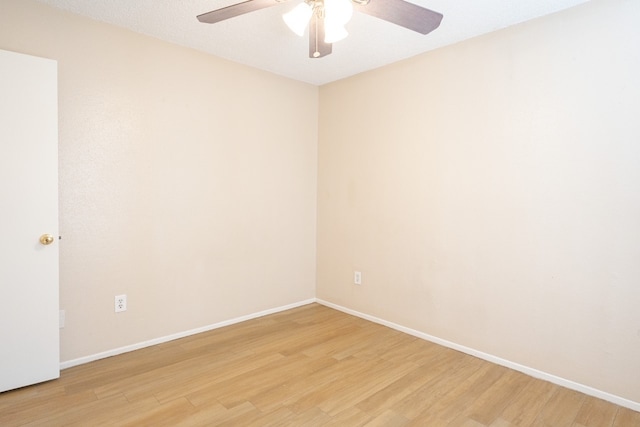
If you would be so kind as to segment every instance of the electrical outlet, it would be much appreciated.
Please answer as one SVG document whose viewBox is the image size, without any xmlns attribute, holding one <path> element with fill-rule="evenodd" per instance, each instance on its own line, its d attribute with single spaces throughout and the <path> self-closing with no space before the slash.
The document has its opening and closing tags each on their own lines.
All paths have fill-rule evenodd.
<svg viewBox="0 0 640 427">
<path fill-rule="evenodd" d="M 354 284 L 359 285 L 363 284 L 362 283 L 362 273 L 358 271 L 354 271 Z"/>
<path fill-rule="evenodd" d="M 127 310 L 127 296 L 128 295 L 124 294 L 123 295 L 119 295 L 115 296 L 115 312 L 122 312 Z"/>
</svg>

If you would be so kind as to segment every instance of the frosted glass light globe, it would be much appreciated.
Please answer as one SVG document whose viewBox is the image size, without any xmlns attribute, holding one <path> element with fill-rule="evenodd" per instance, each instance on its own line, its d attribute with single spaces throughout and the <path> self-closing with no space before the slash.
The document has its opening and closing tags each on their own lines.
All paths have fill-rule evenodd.
<svg viewBox="0 0 640 427">
<path fill-rule="evenodd" d="M 343 39 L 349 35 L 344 26 L 349 22 L 353 14 L 353 5 L 351 0 L 324 0 L 325 18 L 325 43 L 333 43 Z"/>
<path fill-rule="evenodd" d="M 310 19 L 313 12 L 313 8 L 304 1 L 289 12 L 283 15 L 283 19 L 287 25 L 293 32 L 299 36 L 303 36 Z"/>
</svg>

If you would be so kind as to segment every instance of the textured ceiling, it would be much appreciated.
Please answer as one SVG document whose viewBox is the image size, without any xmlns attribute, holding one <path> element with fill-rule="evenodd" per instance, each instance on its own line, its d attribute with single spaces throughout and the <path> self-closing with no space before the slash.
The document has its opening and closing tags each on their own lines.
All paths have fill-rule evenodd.
<svg viewBox="0 0 640 427">
<path fill-rule="evenodd" d="M 385 65 L 437 48 L 487 33 L 580 4 L 589 0 L 407 0 L 443 14 L 444 18 L 440 27 L 428 35 L 422 35 L 376 18 L 356 12 L 347 27 L 350 34 L 348 38 L 333 45 L 333 53 L 321 59 L 308 59 L 308 38 L 295 36 L 284 23 L 280 16 L 302 0 L 289 0 L 273 7 L 257 11 L 214 24 L 198 23 L 196 15 L 236 3 L 242 0 L 37 0 L 44 3 L 177 44 L 194 48 L 227 59 L 315 85 L 320 85 Z"/>
</svg>

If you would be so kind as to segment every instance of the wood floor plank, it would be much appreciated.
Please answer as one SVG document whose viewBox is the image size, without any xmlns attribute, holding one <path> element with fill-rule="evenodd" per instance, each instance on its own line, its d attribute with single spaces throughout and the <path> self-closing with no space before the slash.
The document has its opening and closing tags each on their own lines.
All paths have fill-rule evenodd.
<svg viewBox="0 0 640 427">
<path fill-rule="evenodd" d="M 431 418 L 428 412 L 437 412 L 436 406 L 439 401 L 443 399 L 450 393 L 466 381 L 473 380 L 484 371 L 482 361 L 471 356 L 463 355 L 462 358 L 450 366 L 450 369 L 442 371 L 438 375 L 404 399 L 391 406 L 391 409 L 411 420 L 417 417 L 422 418 Z"/>
<path fill-rule="evenodd" d="M 325 425 L 335 427 L 351 426 L 355 427 L 359 427 L 364 425 L 371 420 L 371 417 L 357 408 L 355 407 L 351 407 L 333 416 L 331 420 Z"/>
<path fill-rule="evenodd" d="M 436 344 L 417 338 L 406 337 L 403 341 L 394 346 L 380 356 L 383 359 L 394 362 L 408 361 L 420 366 L 433 363 L 433 361 L 448 356 L 448 353 L 461 353 L 454 350 L 445 348 Z"/>
<path fill-rule="evenodd" d="M 617 406 L 613 404 L 597 398 L 589 396 L 586 396 L 580 409 L 575 419 L 576 427 L 612 427 L 617 411 Z"/>
<path fill-rule="evenodd" d="M 397 403 L 402 401 L 418 390 L 426 386 L 429 382 L 442 375 L 463 360 L 466 357 L 461 353 L 453 351 L 441 352 L 440 357 L 434 357 L 432 364 L 417 366 L 407 374 L 358 403 L 357 407 L 373 416 L 380 412 L 388 409 Z M 424 392 L 428 391 L 427 387 Z"/>
<path fill-rule="evenodd" d="M 499 418 L 495 420 L 489 427 L 516 427 L 516 424 L 513 424 L 501 418 Z"/>
<path fill-rule="evenodd" d="M 414 418 L 410 420 L 408 426 L 415 427 L 423 427 L 427 426 L 432 427 L 447 427 L 449 424 L 449 422 L 439 418 L 437 413 L 426 411 L 424 411 L 418 415 Z"/>
<path fill-rule="evenodd" d="M 439 419 L 450 422 L 462 414 L 465 408 L 479 396 L 481 392 L 495 382 L 507 369 L 496 365 L 482 363 L 474 360 L 474 365 L 479 368 L 471 370 L 469 374 L 462 377 L 464 371 L 461 369 L 455 374 L 461 376 L 455 381 L 451 383 L 448 373 L 443 374 L 441 381 L 430 399 L 428 405 L 423 404 L 418 407 L 418 414 L 425 415 L 422 413 L 437 413 Z M 414 416 L 408 415 L 411 420 Z"/>
<path fill-rule="evenodd" d="M 0 394 L 0 427 L 32 426 L 249 426 L 410 426 L 521 427 L 525 426 L 582 427 L 640 427 L 639 413 L 549 383 L 359 318 L 316 304 L 297 308 L 64 370 L 58 380 Z"/>
<path fill-rule="evenodd" d="M 160 407 L 159 403 L 153 398 L 138 401 L 133 403 L 129 402 L 122 396 L 111 396 L 103 400 L 95 401 L 87 405 L 74 406 L 73 410 L 64 411 L 51 425 L 63 425 L 66 427 L 81 427 L 86 426 L 86 413 L 91 412 L 91 423 L 93 427 L 112 426 L 119 424 L 114 419 L 114 413 L 117 413 L 117 419 L 135 418 L 140 414 L 152 412 Z"/>
<path fill-rule="evenodd" d="M 559 387 L 543 408 L 535 421 L 535 425 L 554 427 L 561 426 L 568 426 L 572 425 L 581 406 L 586 396 L 578 392 L 560 387 Z"/>
<path fill-rule="evenodd" d="M 365 427 L 400 427 L 408 425 L 409 421 L 408 419 L 398 414 L 391 410 L 386 410 L 378 416 L 365 424 Z"/>
<path fill-rule="evenodd" d="M 169 388 L 163 388 L 156 391 L 155 396 L 162 403 L 202 391 L 217 389 L 217 384 L 251 372 L 257 372 L 264 366 L 284 358 L 281 354 L 275 353 L 268 355 L 244 355 L 240 358 L 234 358 L 216 363 L 209 375 L 190 376 L 180 379 Z"/>
<path fill-rule="evenodd" d="M 138 413 L 133 416 L 127 416 L 116 423 L 122 427 L 153 426 L 171 426 L 183 423 L 188 422 L 195 412 L 193 405 L 185 398 L 180 398 L 162 405 L 158 405 L 151 410 Z"/>
<path fill-rule="evenodd" d="M 334 367 L 339 361 L 329 357 L 322 357 L 309 361 L 307 365 L 298 369 L 290 375 L 284 378 L 284 382 L 274 382 L 272 387 L 257 393 L 253 393 L 249 399 L 252 404 L 264 412 L 271 411 L 289 401 L 293 400 L 305 390 L 309 388 L 309 384 L 314 384 L 309 382 L 309 377 L 328 368 Z"/>
<path fill-rule="evenodd" d="M 309 366 L 310 359 L 302 353 L 277 360 L 260 368 L 232 378 L 224 382 L 216 383 L 215 387 L 206 389 L 207 399 L 213 397 L 226 407 L 231 408 L 245 401 L 249 401 L 255 396 L 263 392 L 272 388 L 274 384 L 279 385 L 295 375 L 296 372 Z M 201 403 L 203 392 L 189 395 L 190 400 L 197 405 Z"/>
<path fill-rule="evenodd" d="M 498 365 L 488 364 L 483 364 L 483 366 L 478 372 L 482 374 L 473 381 L 465 381 L 450 394 L 449 398 L 441 400 L 436 407 L 440 414 L 440 418 L 447 420 L 453 420 L 458 414 L 462 413 L 474 403 L 487 390 L 509 373 L 508 369 Z"/>
<path fill-rule="evenodd" d="M 332 417 L 324 412 L 318 408 L 314 408 L 306 412 L 299 414 L 295 414 L 289 419 L 290 423 L 284 424 L 279 420 L 274 420 L 273 426 L 280 426 L 284 425 L 297 426 L 311 426 L 326 425 L 331 421 Z M 262 427 L 264 424 L 255 424 L 255 427 Z"/>
<path fill-rule="evenodd" d="M 304 393 L 299 394 L 295 397 L 284 402 L 285 405 L 291 408 L 294 412 L 299 413 L 307 411 L 314 407 L 319 407 L 328 406 L 342 395 L 347 392 L 350 382 L 349 378 L 360 377 L 369 374 L 379 367 L 379 362 L 367 360 L 363 361 L 354 358 L 350 358 L 347 362 L 336 365 L 336 369 L 331 371 L 318 373 L 317 378 L 321 374 L 325 374 L 325 378 L 321 381 L 324 385 L 321 387 L 311 387 L 306 389 Z"/>
<path fill-rule="evenodd" d="M 340 358 L 351 355 L 360 359 L 379 359 L 381 355 L 385 353 L 399 343 L 406 342 L 406 335 L 386 327 L 378 326 L 377 330 L 365 340 L 360 340 L 350 346 L 344 351 L 337 354 L 336 357 Z"/>
<path fill-rule="evenodd" d="M 331 356 L 337 360 L 341 360 L 346 358 L 358 350 L 353 348 L 362 342 L 369 339 L 369 337 L 377 333 L 377 329 L 371 328 L 357 328 L 352 330 L 351 333 L 339 334 L 324 340 L 317 340 L 314 344 L 303 350 L 304 354 L 308 355 L 311 357 L 317 357 L 321 355 Z"/>
<path fill-rule="evenodd" d="M 359 334 L 366 334 L 370 332 L 358 326 L 349 324 L 337 325 L 321 327 L 318 325 L 305 326 L 304 332 L 298 333 L 298 338 L 293 343 L 289 336 L 283 338 L 284 342 L 272 344 L 279 347 L 279 351 L 285 355 L 290 355 L 305 351 L 313 347 L 317 347 L 318 343 L 325 343 L 329 342 L 333 339 L 340 339 L 348 335 L 356 336 Z M 341 357 L 334 357 L 341 360 Z M 340 349 L 344 349 L 343 345 Z"/>
<path fill-rule="evenodd" d="M 500 415 L 500 419 L 511 424 L 524 427 L 533 425 L 541 410 L 551 397 L 557 391 L 558 386 L 529 377 L 528 382 L 520 392 L 513 398 Z"/>
<path fill-rule="evenodd" d="M 125 353 L 116 358 L 111 357 L 94 362 L 92 370 L 85 365 L 74 367 L 65 372 L 69 375 L 65 384 L 66 390 L 69 394 L 91 390 L 95 390 L 99 385 L 121 381 L 125 381 L 133 375 L 139 375 L 181 360 L 185 359 L 185 352 L 178 347 L 172 345 L 146 348 L 139 350 L 140 354 Z M 115 395 L 120 393 L 120 389 L 115 391 Z"/>
<path fill-rule="evenodd" d="M 484 425 L 489 425 L 495 421 L 504 410 L 529 382 L 529 377 L 516 371 L 511 370 L 507 370 L 496 382 L 489 387 L 470 405 L 466 407 L 464 412 L 470 418 Z"/>
<path fill-rule="evenodd" d="M 291 397 L 287 398 L 283 403 L 297 413 L 304 412 L 331 397 L 332 393 L 338 383 L 348 376 L 364 376 L 368 374 L 374 365 L 372 361 L 361 361 L 355 358 L 351 357 L 340 361 L 336 364 L 321 370 L 309 376 L 307 382 L 300 384 L 299 388 L 293 390 L 294 392 Z"/>
<path fill-rule="evenodd" d="M 624 407 L 618 407 L 618 411 L 613 424 L 613 427 L 640 427 L 640 412 L 636 412 Z"/>
<path fill-rule="evenodd" d="M 120 393 L 125 389 L 127 398 L 134 400 L 151 396 L 156 390 L 161 390 L 163 386 L 175 385 L 178 381 L 189 381 L 207 374 L 212 368 L 229 360 L 243 356 L 233 353 L 216 353 L 217 363 L 205 363 L 211 361 L 212 355 L 201 355 L 194 357 L 183 357 L 177 360 L 168 359 L 165 364 L 151 369 L 132 370 L 126 378 L 111 378 L 109 382 L 103 381 L 97 381 L 93 383 L 93 390 L 98 398 L 105 398 L 111 395 Z"/>
<path fill-rule="evenodd" d="M 397 380 L 415 367 L 412 363 L 406 363 L 401 365 L 389 364 L 389 362 L 377 361 L 381 362 L 368 374 L 366 378 L 350 376 L 346 378 L 346 387 L 342 388 L 336 395 L 317 406 L 330 415 L 334 415 L 350 407 L 355 405 L 376 392 Z"/>
<path fill-rule="evenodd" d="M 227 427 L 259 425 L 261 424 L 266 425 L 273 424 L 274 420 L 279 420 L 284 423 L 293 415 L 292 412 L 282 407 L 270 412 L 265 413 L 252 406 L 254 410 L 244 412 L 235 416 L 229 416 L 223 421 L 219 421 L 215 423 L 216 427 Z M 247 404 L 245 404 L 235 407 L 237 408 Z M 231 412 L 236 408 L 232 408 L 229 412 Z"/>
<path fill-rule="evenodd" d="M 41 405 L 53 399 L 64 397 L 66 393 L 64 385 L 61 385 L 59 381 L 50 381 L 46 383 L 40 384 L 36 387 L 27 387 L 5 392 L 0 394 L 0 421 L 5 420 L 12 414 L 18 413 L 22 411 L 29 411 L 34 404 Z"/>
<path fill-rule="evenodd" d="M 211 402 L 210 404 L 198 406 L 194 408 L 189 416 L 178 421 L 172 426 L 187 427 L 195 426 L 194 427 L 214 425 L 216 426 L 229 425 L 243 425 L 241 420 L 246 419 L 251 420 L 262 414 L 249 402 L 246 402 L 233 408 L 229 409 L 216 402 Z"/>
<path fill-rule="evenodd" d="M 465 416 L 460 416 L 453 421 L 447 424 L 447 427 L 487 427 L 487 425 L 479 422 L 473 419 L 469 418 Z"/>
<path fill-rule="evenodd" d="M 76 407 L 92 402 L 97 400 L 94 393 L 90 390 L 85 392 L 72 395 L 65 394 L 52 396 L 51 398 L 44 397 L 39 399 L 22 401 L 18 403 L 13 407 L 4 409 L 0 415 L 0 425 L 4 426 L 11 425 L 22 426 L 20 425 L 34 424 L 39 421 L 44 420 L 45 424 L 48 420 L 59 418 Z"/>
</svg>

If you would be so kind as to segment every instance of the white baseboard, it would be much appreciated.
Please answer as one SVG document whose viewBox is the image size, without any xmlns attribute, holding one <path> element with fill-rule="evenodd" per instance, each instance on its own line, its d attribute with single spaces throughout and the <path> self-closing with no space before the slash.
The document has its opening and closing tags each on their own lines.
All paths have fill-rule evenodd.
<svg viewBox="0 0 640 427">
<path fill-rule="evenodd" d="M 162 337 L 118 348 L 87 356 L 67 361 L 61 362 L 60 367 L 61 370 L 109 357 L 159 344 L 204 332 L 235 324 L 249 320 L 284 311 L 316 302 L 315 298 L 310 299 L 279 307 L 243 316 L 206 326 Z"/>
<path fill-rule="evenodd" d="M 523 373 L 536 378 L 604 400 L 640 412 L 640 403 L 633 401 L 566 379 L 483 352 L 442 339 L 428 334 L 369 315 L 352 310 L 317 298 L 316 302 L 326 306 L 363 319 L 377 323 L 408 334 L 424 340 L 432 342 L 479 358 Z"/>
</svg>

